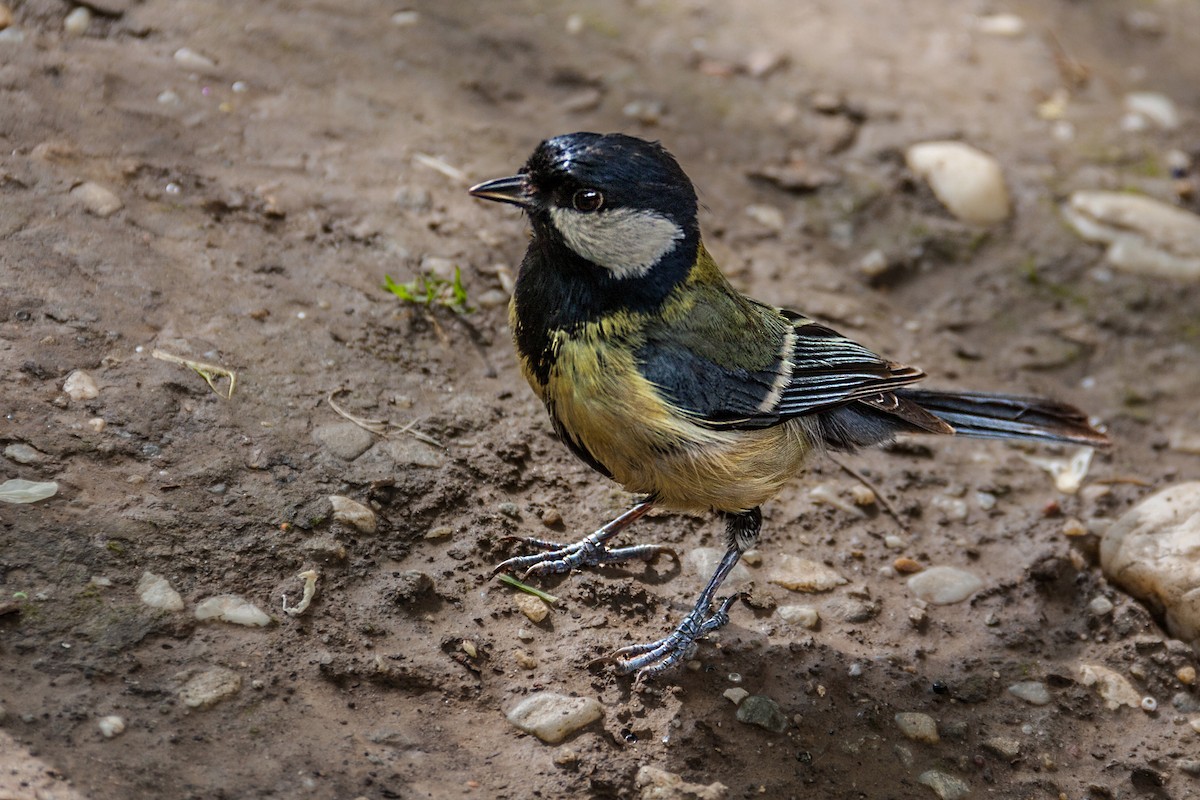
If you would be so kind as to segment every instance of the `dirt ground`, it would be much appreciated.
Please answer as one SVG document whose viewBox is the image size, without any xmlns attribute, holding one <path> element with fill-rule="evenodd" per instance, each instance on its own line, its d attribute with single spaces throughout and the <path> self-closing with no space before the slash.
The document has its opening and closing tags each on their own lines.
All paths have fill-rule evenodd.
<svg viewBox="0 0 1200 800">
<path fill-rule="evenodd" d="M 66 2 L 9 0 L 16 21 L 0 38 L 0 445 L 26 444 L 38 452 L 4 460 L 2 477 L 58 481 L 57 497 L 0 511 L 0 725 L 20 745 L 87 798 L 629 798 L 643 764 L 728 788 L 728 797 L 935 798 L 917 778 L 931 769 L 966 781 L 974 798 L 1200 798 L 1200 737 L 1184 722 L 1200 708 L 1200 694 L 1175 677 L 1196 655 L 1166 635 L 1149 612 L 1104 581 L 1094 553 L 1106 524 L 1153 489 L 1200 475 L 1200 458 L 1168 446 L 1173 435 L 1197 431 L 1200 287 L 1115 272 L 1062 224 L 1056 207 L 1073 188 L 1129 188 L 1172 199 L 1166 152 L 1200 153 L 1200 5 L 1182 0 L 1067 2 L 710 1 L 417 3 L 95 0 L 83 35 L 65 35 Z M 1107 425 L 1117 446 L 1094 460 L 1083 492 L 1064 496 L 1011 445 L 931 440 L 851 458 L 898 514 L 819 504 L 815 486 L 847 499 L 858 481 L 823 460 L 767 507 L 760 565 L 749 567 L 751 598 L 685 668 L 632 692 L 630 680 L 589 663 L 624 644 L 660 636 L 691 602 L 703 579 L 684 560 L 538 581 L 561 599 L 546 622 L 531 624 L 489 569 L 513 552 L 512 533 L 575 539 L 625 508 L 632 499 L 572 459 L 519 375 L 508 339 L 504 288 L 525 247 L 520 214 L 466 196 L 470 182 L 512 173 L 543 137 L 586 128 L 661 138 L 700 186 L 707 243 L 739 289 L 821 319 L 898 360 L 924 366 L 933 385 L 1044 393 L 1079 403 Z M 1014 219 L 984 231 L 954 221 L 902 165 L 907 144 L 960 137 L 998 156 L 1014 195 Z M 523 697 L 543 689 L 600 699 L 605 716 L 557 746 L 518 732 L 504 716 Z M 970 569 L 986 586 L 966 602 L 923 609 L 891 566 L 897 557 Z M 402 305 L 382 284 L 460 268 L 473 313 Z M 829 594 L 796 595 L 764 579 L 785 553 L 825 562 L 851 580 Z M 639 523 L 629 536 L 688 549 L 722 543 L 717 521 L 664 514 Z M 1077 678 L 1083 663 L 1108 665 L 1158 701 L 1158 712 L 1110 708 Z M 1176 131 L 1122 129 L 1122 96 L 1135 89 L 1170 95 L 1186 120 Z M 194 619 L 198 601 L 223 592 L 243 595 L 274 617 L 263 629 Z M 241 690 L 209 708 L 189 709 L 178 693 L 190 678 L 219 666 L 238 673 Z M 789 721 L 783 734 L 741 724 L 725 691 L 736 686 L 774 699 Z M 155 349 L 237 370 L 233 398 L 221 398 L 192 370 L 151 356 Z M 179 613 L 147 608 L 135 588 L 145 570 L 167 578 L 187 603 Z M 331 520 L 330 494 L 370 503 L 380 522 L 374 534 Z M 906 739 L 893 715 L 916 710 L 938 720 L 938 744 Z M 316 600 L 303 616 L 283 614 L 282 594 L 295 603 L 305 568 L 319 572 Z M 1015 12 L 1026 29 L 1013 37 L 981 32 L 979 14 Z M 776 605 L 812 604 L 823 620 L 815 631 L 781 622 Z M 364 432 L 335 413 L 326 399 L 351 413 L 395 423 L 386 439 Z M 71 191 L 86 181 L 108 188 L 123 206 L 110 214 Z M 98 396 L 74 401 L 61 388 L 77 368 L 96 378 Z M 1005 691 L 1025 679 L 1046 683 L 1052 702 L 1032 706 Z M 752 175 L 790 162 L 802 185 L 788 189 Z M 44 791 L 0 777 L 3 797 L 52 797 Z M 125 733 L 102 737 L 99 718 L 122 716 Z M 1116 606 L 1099 615 L 1088 605 L 1099 596 Z"/>
</svg>

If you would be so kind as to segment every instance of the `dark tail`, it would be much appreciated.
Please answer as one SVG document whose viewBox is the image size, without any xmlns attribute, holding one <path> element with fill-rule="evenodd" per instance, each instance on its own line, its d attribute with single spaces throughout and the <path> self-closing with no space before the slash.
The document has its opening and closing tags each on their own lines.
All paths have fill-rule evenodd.
<svg viewBox="0 0 1200 800">
<path fill-rule="evenodd" d="M 896 390 L 895 394 L 918 405 L 952 426 L 956 435 L 998 439 L 1027 439 L 1101 447 L 1109 447 L 1110 441 L 1107 435 L 1092 426 L 1083 412 L 1071 405 L 1043 398 L 971 392 L 947 392 L 905 388 Z"/>
</svg>

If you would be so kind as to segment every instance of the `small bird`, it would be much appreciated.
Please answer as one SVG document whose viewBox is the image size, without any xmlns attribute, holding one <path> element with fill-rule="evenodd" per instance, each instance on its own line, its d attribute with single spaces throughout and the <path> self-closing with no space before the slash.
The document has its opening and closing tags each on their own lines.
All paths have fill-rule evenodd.
<svg viewBox="0 0 1200 800">
<path fill-rule="evenodd" d="M 718 512 L 727 522 L 727 550 L 689 614 L 663 639 L 622 648 L 613 655 L 619 673 L 637 672 L 639 682 L 686 659 L 696 639 L 726 624 L 735 595 L 716 601 L 717 591 L 742 554 L 759 540 L 761 508 L 817 451 L 850 451 L 890 441 L 898 433 L 948 434 L 1106 446 L 1109 439 L 1072 406 L 1036 397 L 907 388 L 925 376 L 920 369 L 893 362 L 812 319 L 747 298 L 732 287 L 702 244 L 695 187 L 674 158 L 658 143 L 620 134 L 577 132 L 542 141 L 518 174 L 481 183 L 468 190 L 475 197 L 520 206 L 533 227 L 509 309 L 510 326 L 523 373 L 567 447 L 589 466 L 645 499 L 576 544 L 525 539 L 540 552 L 508 559 L 495 569 L 542 575 L 654 556 L 666 548 L 655 545 L 608 546 L 608 541 L 652 508 Z"/>
</svg>

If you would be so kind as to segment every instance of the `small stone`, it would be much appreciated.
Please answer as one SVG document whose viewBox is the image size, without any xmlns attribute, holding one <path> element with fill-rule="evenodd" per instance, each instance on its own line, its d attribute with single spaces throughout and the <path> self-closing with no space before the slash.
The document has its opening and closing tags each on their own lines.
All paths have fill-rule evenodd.
<svg viewBox="0 0 1200 800">
<path fill-rule="evenodd" d="M 1195 732 L 1200 733 L 1200 717 L 1192 717 L 1188 722 L 1189 727 L 1191 727 Z"/>
<path fill-rule="evenodd" d="M 898 728 L 909 739 L 930 744 L 938 744 L 940 740 L 935 720 L 929 715 L 918 712 L 902 712 L 895 714 L 894 718 Z"/>
<path fill-rule="evenodd" d="M 1014 738 L 1006 737 L 992 737 L 981 742 L 982 747 L 1005 759 L 1011 760 L 1019 757 L 1020 753 L 1021 745 L 1020 741 Z"/>
<path fill-rule="evenodd" d="M 982 33 L 1002 37 L 1016 37 L 1024 34 L 1026 27 L 1025 21 L 1020 17 L 1014 14 L 1004 13 L 985 15 L 977 19 L 975 23 L 976 29 Z"/>
<path fill-rule="evenodd" d="M 734 687 L 724 691 L 722 695 L 728 699 L 736 705 L 738 705 L 751 694 L 745 689 L 741 687 Z"/>
<path fill-rule="evenodd" d="M 635 781 L 640 792 L 636 800 L 726 800 L 728 787 L 717 781 L 707 785 L 686 782 L 681 776 L 653 766 L 644 765 L 639 768 Z"/>
<path fill-rule="evenodd" d="M 1062 208 L 1063 216 L 1084 240 L 1107 244 L 1106 259 L 1117 268 L 1138 274 L 1194 281 L 1200 280 L 1200 215 L 1145 196 L 1113 191 L 1077 191 Z"/>
<path fill-rule="evenodd" d="M 425 573 L 418 570 L 407 570 L 400 573 L 394 580 L 393 588 L 389 594 L 389 598 L 398 605 L 408 605 L 415 602 L 433 590 L 434 584 L 432 577 Z"/>
<path fill-rule="evenodd" d="M 89 9 L 80 5 L 74 9 L 68 14 L 64 20 L 64 32 L 70 36 L 83 36 L 87 31 L 91 22 L 91 13 Z"/>
<path fill-rule="evenodd" d="M 816 629 L 820 622 L 820 617 L 816 608 L 806 605 L 786 605 L 778 607 L 777 612 L 781 619 L 788 623 L 808 629 Z"/>
<path fill-rule="evenodd" d="M 599 719 L 604 715 L 599 702 L 592 698 L 572 697 L 550 692 L 539 692 L 528 697 L 507 713 L 506 718 L 511 724 L 549 744 L 556 744 L 564 740 L 567 736 Z"/>
<path fill-rule="evenodd" d="M 1140 704 L 1141 709 L 1148 713 L 1153 713 L 1157 711 L 1158 707 L 1157 700 L 1151 696 L 1146 696 L 1141 699 Z"/>
<path fill-rule="evenodd" d="M 877 601 L 856 598 L 838 597 L 833 597 L 825 603 L 824 608 L 828 615 L 842 622 L 857 624 L 868 622 L 877 616 L 882 608 Z"/>
<path fill-rule="evenodd" d="M 533 595 L 523 592 L 518 592 L 513 595 L 513 600 L 519 611 L 534 623 L 540 623 L 549 615 L 549 607 L 543 600 Z"/>
<path fill-rule="evenodd" d="M 1200 482 L 1194 481 L 1168 487 L 1142 500 L 1111 525 L 1100 540 L 1100 563 L 1105 577 L 1162 614 L 1168 630 L 1173 636 L 1200 647 L 1200 582 Z"/>
<path fill-rule="evenodd" d="M 997 499 L 996 494 L 980 491 L 975 494 L 976 502 L 979 508 L 984 511 L 989 511 L 996 507 Z"/>
<path fill-rule="evenodd" d="M 453 535 L 453 528 L 449 526 L 437 526 L 432 528 L 424 534 L 424 539 L 436 539 L 445 538 Z"/>
<path fill-rule="evenodd" d="M 866 507 L 874 506 L 877 502 L 877 498 L 874 491 L 867 486 L 859 485 L 854 485 L 850 491 L 851 499 L 857 506 Z"/>
<path fill-rule="evenodd" d="M 1168 435 L 1168 446 L 1171 450 L 1192 455 L 1200 455 L 1200 432 L 1179 429 L 1174 431 Z"/>
<path fill-rule="evenodd" d="M 100 394 L 97 384 L 90 374 L 82 370 L 74 370 L 67 377 L 62 387 L 64 392 L 74 401 L 84 401 L 94 399 Z"/>
<path fill-rule="evenodd" d="M 215 62 L 211 59 L 204 55 L 184 46 L 175 51 L 173 55 L 174 62 L 187 69 L 199 71 L 211 70 L 216 66 Z"/>
<path fill-rule="evenodd" d="M 820 563 L 788 554 L 783 554 L 772 570 L 769 582 L 793 591 L 810 593 L 828 591 L 847 583 L 847 579 L 831 568 Z"/>
<path fill-rule="evenodd" d="M 935 770 L 928 770 L 918 775 L 918 782 L 931 788 L 941 800 L 960 800 L 970 795 L 970 786 L 964 781 L 951 775 Z"/>
<path fill-rule="evenodd" d="M 369 507 L 348 497 L 332 494 L 329 498 L 332 508 L 332 516 L 333 520 L 350 526 L 364 533 L 373 534 L 377 531 L 377 518 L 375 512 Z"/>
<path fill-rule="evenodd" d="M 553 761 L 557 767 L 569 767 L 577 764 L 579 760 L 579 756 L 575 751 L 570 748 L 565 747 L 559 749 L 555 754 Z"/>
<path fill-rule="evenodd" d="M 80 203 L 88 211 L 97 217 L 106 218 L 110 216 L 123 208 L 123 203 L 117 195 L 108 189 L 93 182 L 85 182 L 71 189 L 70 195 Z"/>
<path fill-rule="evenodd" d="M 516 650 L 514 653 L 514 659 L 518 667 L 528 670 L 534 670 L 537 666 L 537 661 L 535 657 L 523 650 Z"/>
<path fill-rule="evenodd" d="M 405 10 L 393 13 L 390 18 L 391 24 L 397 27 L 410 27 L 419 23 L 420 19 L 420 13 L 414 10 Z"/>
<path fill-rule="evenodd" d="M 17 442 L 7 445 L 4 450 L 4 456 L 8 459 L 17 463 L 28 465 L 33 465 L 42 463 L 46 461 L 47 456 L 34 448 L 24 443 Z"/>
<path fill-rule="evenodd" d="M 776 733 L 782 733 L 786 730 L 788 723 L 778 704 L 770 698 L 762 695 L 748 695 L 739 703 L 736 715 L 737 720 L 746 724 L 755 725 Z"/>
<path fill-rule="evenodd" d="M 1129 113 L 1139 115 L 1163 130 L 1175 130 L 1180 124 L 1179 114 L 1173 101 L 1168 97 L 1160 93 L 1150 92 L 1135 92 L 1126 95 L 1124 99 L 1125 110 Z"/>
<path fill-rule="evenodd" d="M 561 513 L 554 509 L 545 509 L 540 516 L 541 523 L 547 527 L 552 528 L 562 524 L 563 520 Z"/>
<path fill-rule="evenodd" d="M 983 581 L 975 575 L 959 568 L 947 566 L 934 566 L 908 578 L 908 588 L 921 600 L 936 605 L 952 604 L 963 601 L 983 587 Z"/>
<path fill-rule="evenodd" d="M 107 423 L 105 419 L 101 417 L 94 417 L 87 420 L 87 426 L 97 433 L 101 433 L 106 429 Z"/>
<path fill-rule="evenodd" d="M 1178 763 L 1180 770 L 1189 775 L 1196 776 L 1200 776 L 1200 760 L 1192 759 L 1181 759 Z"/>
<path fill-rule="evenodd" d="M 1084 523 L 1076 518 L 1072 517 L 1065 520 L 1062 525 L 1061 532 L 1068 537 L 1075 538 L 1087 535 L 1089 531 Z"/>
<path fill-rule="evenodd" d="M 785 218 L 782 210 L 775 206 L 763 204 L 756 204 L 746 207 L 746 215 L 767 229 L 774 232 L 782 231 L 785 224 Z"/>
<path fill-rule="evenodd" d="M 1185 665 L 1177 670 L 1175 674 L 1180 683 L 1190 686 L 1195 683 L 1197 675 L 1196 669 L 1190 665 Z"/>
<path fill-rule="evenodd" d="M 684 565 L 688 567 L 690 572 L 706 581 L 713 573 L 727 551 L 723 548 L 705 547 L 696 547 L 688 550 L 683 557 Z M 727 579 L 731 587 L 751 581 L 751 574 L 744 564 L 738 562 L 731 571 Z"/>
<path fill-rule="evenodd" d="M 1114 608 L 1113 602 L 1104 596 L 1098 596 L 1090 601 L 1088 605 L 1089 612 L 1096 616 L 1104 616 L 1112 612 Z"/>
<path fill-rule="evenodd" d="M 167 579 L 147 571 L 143 573 L 136 587 L 139 597 L 143 603 L 151 607 L 168 611 L 181 611 L 184 607 L 184 603 L 179 593 L 172 587 Z"/>
<path fill-rule="evenodd" d="M 1010 212 L 1010 199 L 1000 166 L 993 157 L 965 143 L 954 141 L 935 141 L 917 144 L 908 148 L 905 155 L 909 170 L 928 182 L 935 195 L 954 216 L 964 221 L 979 224 L 994 224 L 1007 219 Z"/>
<path fill-rule="evenodd" d="M 899 557 L 893 561 L 892 565 L 896 572 L 900 574 L 914 574 L 922 571 L 924 568 L 920 563 L 909 557 Z"/>
<path fill-rule="evenodd" d="M 243 626 L 265 626 L 271 624 L 271 618 L 254 604 L 235 594 L 225 594 L 211 597 L 199 603 L 194 612 L 196 619 L 202 621 L 213 619 Z"/>
<path fill-rule="evenodd" d="M 13 14 L 10 8 L 6 5 L 0 3 L 0 30 L 4 30 L 12 25 L 14 20 Z"/>
<path fill-rule="evenodd" d="M 185 705 L 191 708 L 206 708 L 238 693 L 241 689 L 242 679 L 238 673 L 222 667 L 216 667 L 196 675 L 183 686 L 180 692 L 180 698 Z"/>
<path fill-rule="evenodd" d="M 961 498 L 942 495 L 936 495 L 931 500 L 931 507 L 941 513 L 943 518 L 952 522 L 961 522 L 966 520 L 969 512 L 967 503 Z"/>
<path fill-rule="evenodd" d="M 320 426 L 313 431 L 313 439 L 336 457 L 345 461 L 353 461 L 369 449 L 377 441 L 374 434 L 351 422 L 344 422 Z"/>
<path fill-rule="evenodd" d="M 1007 691 L 1012 695 L 1032 705 L 1041 706 L 1049 704 L 1052 699 L 1046 684 L 1039 681 L 1022 681 L 1009 686 Z"/>
<path fill-rule="evenodd" d="M 520 519 L 520 508 L 516 503 L 509 501 L 501 502 L 497 508 L 497 509 L 500 514 L 511 519 Z"/>
<path fill-rule="evenodd" d="M 885 536 L 884 541 L 885 546 L 893 550 L 904 550 L 908 545 L 907 541 L 903 538 L 893 534 Z"/>
<path fill-rule="evenodd" d="M 98 727 L 101 734 L 104 738 L 110 739 L 119 735 L 125 731 L 126 725 L 125 721 L 121 716 L 115 715 L 108 715 L 98 719 Z"/>
<path fill-rule="evenodd" d="M 1142 698 L 1126 678 L 1122 675 L 1106 667 L 1095 665 L 1082 664 L 1078 669 L 1081 684 L 1088 686 L 1094 685 L 1110 710 L 1114 710 L 1124 705 L 1134 708 L 1140 708 Z"/>
</svg>

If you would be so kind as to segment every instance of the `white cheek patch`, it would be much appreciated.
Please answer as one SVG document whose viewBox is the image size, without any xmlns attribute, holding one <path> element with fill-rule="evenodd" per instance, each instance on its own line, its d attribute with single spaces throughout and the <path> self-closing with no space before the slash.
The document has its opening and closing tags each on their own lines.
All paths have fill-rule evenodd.
<svg viewBox="0 0 1200 800">
<path fill-rule="evenodd" d="M 606 210 L 593 213 L 584 213 L 572 209 L 550 208 L 550 214 L 554 225 L 572 250 L 589 261 L 610 271 L 619 279 L 642 277 L 661 258 L 672 250 L 685 235 L 683 229 L 667 218 L 654 212 L 629 209 Z"/>
</svg>

